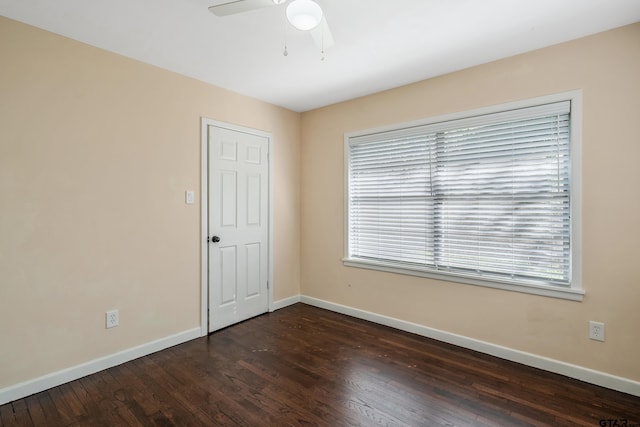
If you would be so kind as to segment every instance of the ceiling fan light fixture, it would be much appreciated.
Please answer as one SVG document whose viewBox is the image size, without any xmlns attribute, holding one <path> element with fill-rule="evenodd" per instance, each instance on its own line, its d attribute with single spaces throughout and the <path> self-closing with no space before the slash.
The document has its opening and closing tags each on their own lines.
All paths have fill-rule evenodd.
<svg viewBox="0 0 640 427">
<path fill-rule="evenodd" d="M 323 15 L 322 9 L 317 3 L 312 0 L 294 0 L 287 6 L 286 13 L 288 21 L 296 28 L 303 31 L 307 31 L 313 29 L 321 22 Z"/>
</svg>

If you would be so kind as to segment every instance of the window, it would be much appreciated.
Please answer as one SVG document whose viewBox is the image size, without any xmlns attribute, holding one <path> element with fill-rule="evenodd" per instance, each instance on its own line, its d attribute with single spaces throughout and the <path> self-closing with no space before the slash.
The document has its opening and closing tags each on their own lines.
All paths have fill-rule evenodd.
<svg viewBox="0 0 640 427">
<path fill-rule="evenodd" d="M 575 217 L 578 212 L 579 176 L 578 128 L 575 123 L 579 109 L 577 92 L 422 122 L 395 128 L 349 134 L 345 138 L 347 177 L 346 265 L 413 274 L 579 300 L 582 295 L 579 280 L 579 220 Z"/>
</svg>

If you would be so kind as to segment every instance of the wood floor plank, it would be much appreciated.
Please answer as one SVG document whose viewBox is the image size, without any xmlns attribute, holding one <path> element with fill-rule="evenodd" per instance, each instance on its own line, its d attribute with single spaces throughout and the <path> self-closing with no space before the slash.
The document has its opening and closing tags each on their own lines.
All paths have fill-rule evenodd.
<svg viewBox="0 0 640 427">
<path fill-rule="evenodd" d="M 20 400 L 0 406 L 0 426 L 11 426 L 379 426 L 599 426 L 601 420 L 627 420 L 627 426 L 640 427 L 640 398 L 617 392 L 390 328 L 302 304 L 297 304 L 233 326 L 201 338 L 135 360 Z"/>
<path fill-rule="evenodd" d="M 27 407 L 28 412 L 31 419 L 33 423 L 33 425 L 38 426 L 46 425 L 48 423 L 46 415 L 43 409 L 39 400 L 38 395 L 31 395 L 24 399 L 23 399 Z"/>
<path fill-rule="evenodd" d="M 107 427 L 120 418 L 116 415 L 116 409 L 119 403 L 114 397 L 115 388 L 112 379 L 105 370 L 92 375 L 82 378 L 78 381 L 86 391 L 87 409 L 92 414 L 91 418 L 98 427 Z"/>
<path fill-rule="evenodd" d="M 14 426 L 18 425 L 14 415 L 13 407 L 11 403 L 3 405 L 0 405 L 0 425 L 5 426 Z"/>
<path fill-rule="evenodd" d="M 146 384 L 148 388 L 155 392 L 167 410 L 163 413 L 171 416 L 166 419 L 170 420 L 173 425 L 206 425 L 212 421 L 202 417 L 198 410 L 194 414 L 184 405 L 192 399 L 203 404 L 202 396 L 194 396 L 189 388 L 181 387 L 181 384 L 161 367 L 153 363 L 152 358 L 149 356 L 134 361 L 132 366 L 141 380 Z"/>
<path fill-rule="evenodd" d="M 42 425 L 54 426 L 67 425 L 63 421 L 51 396 L 50 391 L 52 390 L 48 390 L 28 397 L 28 399 L 35 398 L 39 403 L 46 420 Z"/>
<path fill-rule="evenodd" d="M 69 425 L 78 419 L 76 419 L 73 414 L 73 410 L 68 404 L 62 393 L 58 387 L 54 387 L 48 390 L 48 394 L 51 398 L 55 410 L 59 416 L 62 424 Z"/>
<path fill-rule="evenodd" d="M 175 413 L 171 407 L 171 403 L 166 403 L 172 401 L 169 395 L 154 387 L 150 384 L 143 381 L 140 377 L 139 372 L 136 371 L 133 364 L 124 364 L 112 369 L 110 373 L 114 380 L 123 388 L 127 390 L 131 393 L 131 402 L 135 402 L 134 413 L 139 420 L 148 420 L 151 425 L 173 425 L 172 419 L 175 419 Z"/>
<path fill-rule="evenodd" d="M 21 399 L 16 401 L 12 402 L 13 412 L 14 410 L 14 416 L 18 425 L 22 427 L 30 427 L 35 426 L 28 411 L 28 408 L 25 399 Z"/>
</svg>

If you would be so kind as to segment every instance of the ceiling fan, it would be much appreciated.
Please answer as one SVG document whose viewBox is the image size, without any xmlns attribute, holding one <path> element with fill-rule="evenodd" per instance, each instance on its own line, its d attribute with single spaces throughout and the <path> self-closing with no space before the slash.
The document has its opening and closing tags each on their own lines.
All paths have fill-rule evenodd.
<svg viewBox="0 0 640 427">
<path fill-rule="evenodd" d="M 213 5 L 208 8 L 210 12 L 220 17 L 242 13 L 261 8 L 280 5 L 288 2 L 286 10 L 287 20 L 296 28 L 303 31 L 308 31 L 311 35 L 317 47 L 323 51 L 334 44 L 334 40 L 321 7 L 314 0 L 215 0 Z"/>
</svg>

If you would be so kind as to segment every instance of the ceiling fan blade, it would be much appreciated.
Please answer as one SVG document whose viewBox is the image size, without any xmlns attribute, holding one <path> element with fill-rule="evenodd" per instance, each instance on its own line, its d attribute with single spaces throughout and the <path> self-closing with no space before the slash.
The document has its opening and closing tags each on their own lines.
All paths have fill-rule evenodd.
<svg viewBox="0 0 640 427">
<path fill-rule="evenodd" d="M 213 3 L 217 3 L 208 8 L 210 12 L 218 16 L 224 16 L 236 14 L 270 6 L 274 6 L 275 4 L 273 0 L 236 0 L 232 1 L 224 0 L 218 0 Z"/>
<path fill-rule="evenodd" d="M 316 46 L 321 50 L 325 50 L 335 44 L 335 42 L 326 20 L 327 19 L 323 16 L 320 23 L 313 29 L 310 32 Z"/>
</svg>

